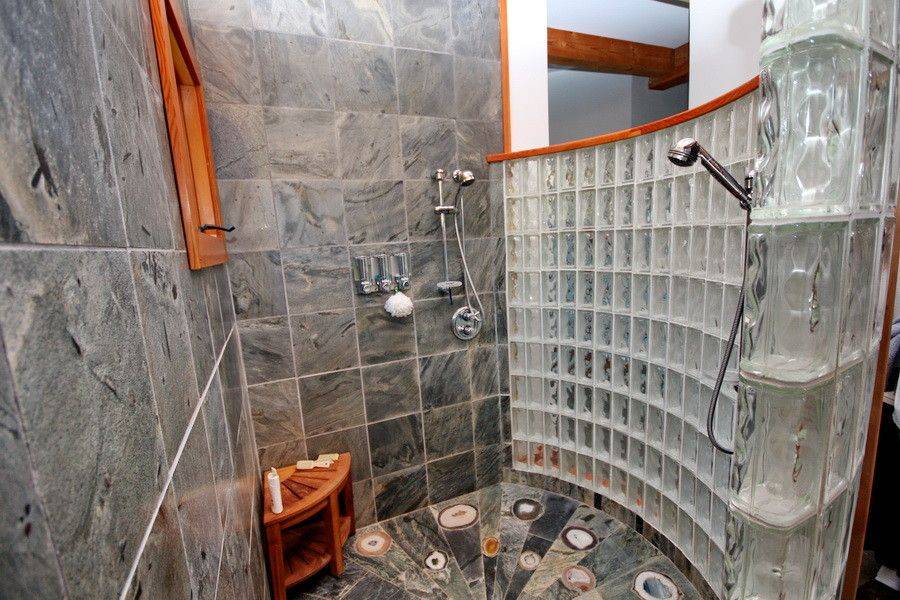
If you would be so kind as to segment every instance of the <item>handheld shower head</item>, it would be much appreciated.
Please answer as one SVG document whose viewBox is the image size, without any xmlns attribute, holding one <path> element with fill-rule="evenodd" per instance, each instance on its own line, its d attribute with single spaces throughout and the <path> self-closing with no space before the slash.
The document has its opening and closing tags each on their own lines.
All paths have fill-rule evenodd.
<svg viewBox="0 0 900 600">
<path fill-rule="evenodd" d="M 475 178 L 472 172 L 468 170 L 464 171 L 459 169 L 455 169 L 452 174 L 453 180 L 461 187 L 469 186 L 474 182 Z"/>
<path fill-rule="evenodd" d="M 672 163 L 678 166 L 687 167 L 694 165 L 698 159 L 711 176 L 727 189 L 729 193 L 739 200 L 742 209 L 749 210 L 751 206 L 749 184 L 752 180 L 752 175 L 747 177 L 748 187 L 739 184 L 732 175 L 693 138 L 684 138 L 672 146 L 666 155 Z"/>
</svg>

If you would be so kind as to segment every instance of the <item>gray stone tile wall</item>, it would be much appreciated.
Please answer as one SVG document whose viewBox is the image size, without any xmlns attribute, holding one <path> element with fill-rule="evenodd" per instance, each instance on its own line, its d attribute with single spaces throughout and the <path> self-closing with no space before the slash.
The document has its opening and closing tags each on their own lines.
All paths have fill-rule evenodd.
<svg viewBox="0 0 900 600">
<path fill-rule="evenodd" d="M 115 598 L 124 589 L 131 598 L 267 597 L 258 521 L 259 469 L 228 269 L 219 267 L 195 273 L 188 270 L 146 0 L 50 0 L 43 2 L 0 0 L 0 56 L 0 322 L 0 452 L 4 477 L 0 489 L 0 598 Z M 226 217 L 256 234 L 232 240 L 234 250 L 246 251 L 232 270 L 243 286 L 265 287 L 265 269 L 252 268 L 273 261 L 283 286 L 279 253 L 265 254 L 277 237 L 266 147 L 254 147 L 244 131 L 263 131 L 266 123 L 261 109 L 252 120 L 222 110 L 214 114 L 214 126 L 234 137 L 234 147 L 221 147 L 221 160 L 234 157 L 233 171 L 262 177 L 221 185 Z M 260 102 L 260 79 L 229 70 L 231 62 L 256 60 L 256 40 L 248 31 L 219 32 L 218 42 L 197 50 L 213 62 L 209 95 L 217 101 Z M 272 318 L 288 340 L 283 294 L 275 305 L 251 294 L 239 313 Z M 289 340 L 283 344 L 259 343 L 266 352 L 283 352 L 287 371 L 294 373 Z M 256 378 L 277 371 L 271 360 L 253 368 Z M 277 395 L 258 401 L 279 411 Z"/>
<path fill-rule="evenodd" d="M 282 465 L 326 451 L 353 451 L 357 514 L 361 524 L 394 516 L 499 481 L 506 439 L 501 436 L 501 400 L 508 391 L 500 375 L 506 360 L 503 300 L 502 202 L 483 157 L 502 148 L 497 0 L 230 0 L 190 0 L 189 11 L 207 87 L 214 153 L 227 216 L 239 228 L 232 236 L 229 272 L 247 374 L 260 466 Z M 479 181 L 465 190 L 468 248 L 473 276 L 488 315 L 481 338 L 467 344 L 449 332 L 449 317 L 462 304 L 441 299 L 434 285 L 444 278 L 432 171 L 460 167 L 474 170 Z M 394 321 L 380 308 L 387 296 L 360 297 L 352 294 L 351 256 L 379 252 L 410 251 L 415 315 Z M 456 248 L 450 247 L 452 277 L 463 278 Z"/>
</svg>

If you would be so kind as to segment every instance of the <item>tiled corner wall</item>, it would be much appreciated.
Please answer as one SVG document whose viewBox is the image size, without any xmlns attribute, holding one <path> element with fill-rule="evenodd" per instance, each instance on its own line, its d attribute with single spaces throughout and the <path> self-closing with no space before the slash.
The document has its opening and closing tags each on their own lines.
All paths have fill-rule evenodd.
<svg viewBox="0 0 900 600">
<path fill-rule="evenodd" d="M 297 0 L 288 3 L 263 0 L 190 0 L 189 15 L 206 86 L 210 124 L 225 220 L 238 228 L 229 238 L 231 280 L 261 467 L 280 466 L 326 451 L 352 451 L 354 490 L 360 524 L 384 519 L 497 482 L 506 452 L 500 429 L 502 395 L 498 344 L 504 341 L 503 325 L 494 319 L 498 305 L 502 316 L 502 200 L 499 183 L 491 184 L 484 156 L 502 147 L 497 0 Z M 488 316 L 482 336 L 467 344 L 451 336 L 448 319 L 461 304 L 440 298 L 434 285 L 443 278 L 436 184 L 428 178 L 436 168 L 473 170 L 478 180 L 465 191 L 468 255 Z M 386 295 L 363 297 L 352 294 L 350 257 L 379 252 L 409 252 L 415 313 L 395 321 L 382 309 Z M 458 253 L 451 246 L 452 277 L 462 279 Z"/>
<path fill-rule="evenodd" d="M 513 468 L 555 477 L 594 491 L 626 507 L 675 544 L 719 594 L 722 590 L 726 516 L 728 512 L 730 457 L 715 450 L 706 435 L 706 412 L 738 298 L 742 273 L 743 211 L 701 167 L 674 168 L 665 153 L 678 138 L 695 137 L 742 180 L 753 154 L 754 93 L 708 114 L 668 129 L 611 144 L 504 162 L 507 286 Z M 729 445 L 734 411 L 737 354 L 735 350 L 718 407 L 716 429 L 719 439 Z"/>
<path fill-rule="evenodd" d="M 146 1 L 63 0 L 36 2 L 0 1 L 0 164 L 0 470 L 4 474 L 0 490 L 0 598 L 158 598 L 267 597 L 258 523 L 258 469 L 228 274 L 224 266 L 193 274 L 187 267 Z"/>
</svg>

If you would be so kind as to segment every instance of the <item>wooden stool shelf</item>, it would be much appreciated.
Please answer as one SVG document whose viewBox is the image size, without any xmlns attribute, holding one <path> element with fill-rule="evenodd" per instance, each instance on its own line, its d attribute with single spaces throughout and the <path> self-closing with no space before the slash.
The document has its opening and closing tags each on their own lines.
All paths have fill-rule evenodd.
<svg viewBox="0 0 900 600">
<path fill-rule="evenodd" d="M 343 546 L 348 538 L 355 533 L 352 487 L 350 474 L 351 456 L 345 452 L 328 469 L 320 468 L 299 471 L 294 465 L 278 469 L 284 511 L 278 514 L 271 512 L 271 496 L 267 486 L 263 486 L 264 506 L 263 523 L 265 530 L 273 595 L 276 600 L 286 599 L 286 589 L 307 579 L 329 565 L 332 575 L 340 575 L 344 571 Z"/>
</svg>

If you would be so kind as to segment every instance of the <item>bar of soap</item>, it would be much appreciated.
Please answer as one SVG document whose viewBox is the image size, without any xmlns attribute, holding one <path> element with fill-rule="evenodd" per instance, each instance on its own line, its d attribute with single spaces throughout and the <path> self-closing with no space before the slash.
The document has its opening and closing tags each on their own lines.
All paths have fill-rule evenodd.
<svg viewBox="0 0 900 600">
<path fill-rule="evenodd" d="M 337 453 L 330 453 L 326 454 L 320 454 L 317 459 L 319 461 L 334 461 L 338 460 L 340 455 Z"/>
<path fill-rule="evenodd" d="M 311 469 L 317 466 L 316 461 L 310 460 L 298 460 L 295 467 L 299 470 L 306 470 Z"/>
</svg>

